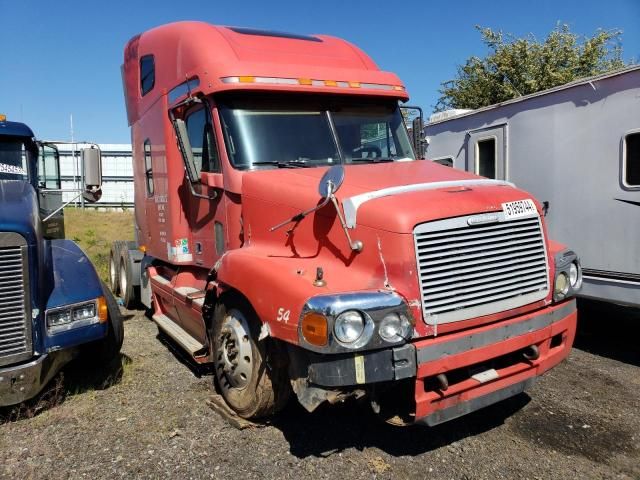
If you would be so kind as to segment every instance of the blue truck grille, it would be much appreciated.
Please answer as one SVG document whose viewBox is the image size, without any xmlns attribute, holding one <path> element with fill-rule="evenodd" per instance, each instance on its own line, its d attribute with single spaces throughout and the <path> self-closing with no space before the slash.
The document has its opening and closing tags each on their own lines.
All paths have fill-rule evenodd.
<svg viewBox="0 0 640 480">
<path fill-rule="evenodd" d="M 16 233 L 0 232 L 0 366 L 5 365 L 29 358 L 32 353 L 31 331 L 29 318 L 28 285 L 27 250 L 24 238 Z"/>
</svg>

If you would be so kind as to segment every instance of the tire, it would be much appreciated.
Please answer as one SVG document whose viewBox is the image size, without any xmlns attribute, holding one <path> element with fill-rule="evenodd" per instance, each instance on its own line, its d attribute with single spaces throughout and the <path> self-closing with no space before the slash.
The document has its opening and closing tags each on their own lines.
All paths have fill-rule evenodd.
<svg viewBox="0 0 640 480">
<path fill-rule="evenodd" d="M 260 323 L 251 306 L 241 300 L 226 304 L 218 304 L 215 309 L 212 331 L 215 376 L 226 404 L 242 418 L 255 419 L 275 414 L 286 405 L 291 390 L 284 355 L 269 338 L 258 342 Z"/>
<path fill-rule="evenodd" d="M 124 307 L 128 309 L 133 309 L 138 305 L 135 286 L 133 284 L 133 273 L 131 267 L 131 261 L 127 245 L 125 245 L 121 251 L 120 264 L 120 274 L 119 278 L 120 292 Z"/>
<path fill-rule="evenodd" d="M 111 247 L 109 259 L 109 286 L 111 290 L 116 296 L 120 294 L 120 286 L 119 282 L 120 270 L 120 261 L 122 248 L 127 243 L 123 241 L 114 241 Z"/>
<path fill-rule="evenodd" d="M 107 336 L 100 340 L 87 345 L 84 350 L 85 356 L 91 363 L 103 365 L 113 360 L 119 353 L 123 344 L 124 334 L 124 328 L 122 316 L 118 305 L 113 295 L 103 282 L 103 291 L 106 299 L 108 312 L 108 329 Z"/>
</svg>

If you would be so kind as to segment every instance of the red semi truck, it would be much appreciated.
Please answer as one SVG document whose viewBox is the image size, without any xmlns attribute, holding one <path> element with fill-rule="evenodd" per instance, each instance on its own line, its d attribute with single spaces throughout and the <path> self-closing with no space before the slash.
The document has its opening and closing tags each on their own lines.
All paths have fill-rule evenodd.
<svg viewBox="0 0 640 480">
<path fill-rule="evenodd" d="M 271 415 L 284 405 L 292 391 L 310 412 L 323 402 L 335 403 L 351 397 L 367 398 L 374 410 L 391 422 L 435 425 L 518 394 L 568 355 L 575 335 L 576 309 L 573 297 L 582 282 L 577 254 L 547 238 L 540 203 L 508 182 L 485 179 L 430 162 L 416 160 L 398 104 L 409 97 L 398 76 L 380 70 L 364 52 L 342 39 L 321 35 L 308 36 L 182 21 L 156 28 L 130 39 L 124 54 L 123 78 L 133 149 L 137 246 L 114 246 L 111 264 L 112 286 L 129 306 L 138 300 L 148 307 L 160 329 L 175 340 L 196 362 L 213 364 L 217 383 L 227 404 L 243 418 Z"/>
</svg>

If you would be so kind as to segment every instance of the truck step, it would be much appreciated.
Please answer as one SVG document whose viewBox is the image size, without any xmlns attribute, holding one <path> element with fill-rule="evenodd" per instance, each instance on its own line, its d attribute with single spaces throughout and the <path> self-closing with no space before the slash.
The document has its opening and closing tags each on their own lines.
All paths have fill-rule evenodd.
<svg viewBox="0 0 640 480">
<path fill-rule="evenodd" d="M 194 338 L 187 332 L 167 316 L 163 314 L 154 314 L 152 318 L 159 328 L 169 336 L 194 357 L 201 357 L 206 347 Z"/>
</svg>

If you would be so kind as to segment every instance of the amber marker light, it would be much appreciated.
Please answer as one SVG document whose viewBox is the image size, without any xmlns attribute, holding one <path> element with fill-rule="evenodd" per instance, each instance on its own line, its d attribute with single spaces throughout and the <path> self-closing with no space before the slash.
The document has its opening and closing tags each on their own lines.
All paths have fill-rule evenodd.
<svg viewBox="0 0 640 480">
<path fill-rule="evenodd" d="M 0 114 L 0 122 L 2 122 L 6 121 L 6 115 L 2 114 Z"/>
<path fill-rule="evenodd" d="M 327 344 L 328 338 L 328 326 L 326 317 L 316 312 L 308 312 L 303 318 L 301 324 L 301 331 L 304 338 L 309 344 L 317 346 L 323 346 Z"/>
<path fill-rule="evenodd" d="M 99 297 L 98 296 L 97 302 L 98 318 L 100 323 L 106 323 L 108 319 L 108 310 L 106 298 L 103 296 Z"/>
<path fill-rule="evenodd" d="M 140 245 L 138 249 L 143 253 L 146 253 L 147 249 L 146 245 Z"/>
</svg>

